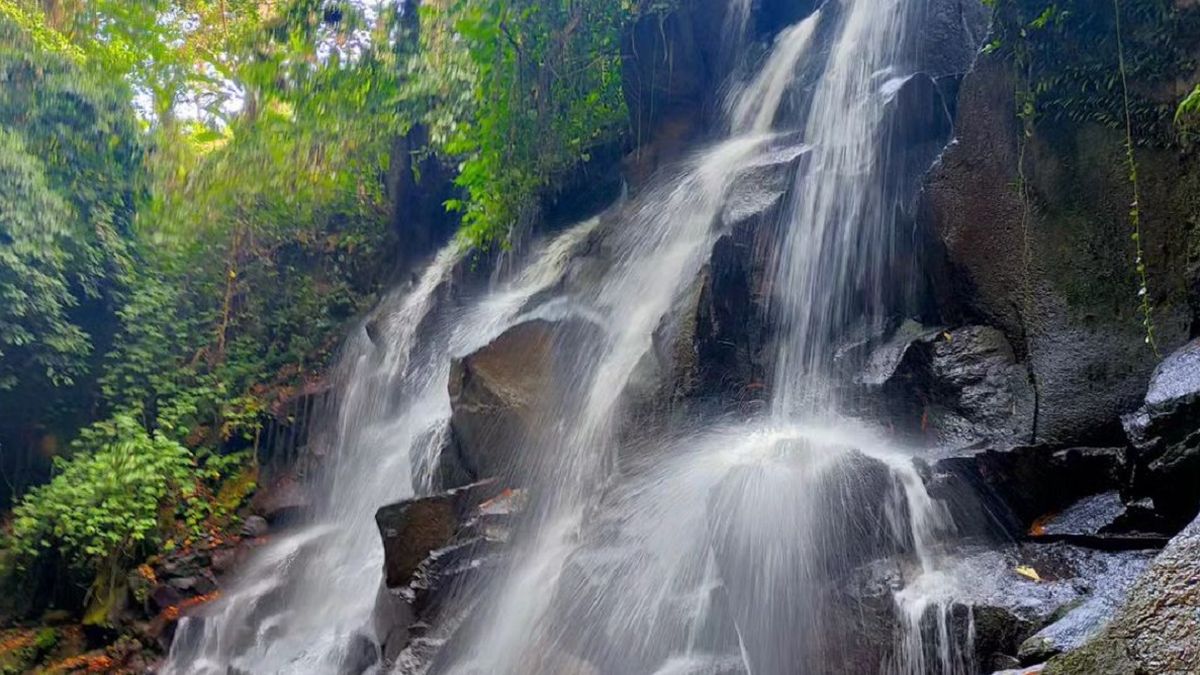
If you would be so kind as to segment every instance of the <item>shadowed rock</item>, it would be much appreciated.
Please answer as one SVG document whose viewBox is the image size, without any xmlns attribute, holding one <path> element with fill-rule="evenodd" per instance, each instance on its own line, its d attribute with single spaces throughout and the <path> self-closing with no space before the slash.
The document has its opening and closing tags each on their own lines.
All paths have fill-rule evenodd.
<svg viewBox="0 0 1200 675">
<path fill-rule="evenodd" d="M 1188 522 L 1200 507 L 1200 419 L 1200 339 L 1188 344 L 1163 361 L 1154 372 L 1143 407 L 1136 412 L 1123 418 L 1123 424 L 1131 442 L 1137 451 L 1133 488 L 1135 495 L 1151 497 L 1157 509 L 1178 525 Z"/>
<path fill-rule="evenodd" d="M 1030 439 L 1035 412 L 1034 394 L 1027 370 L 1020 364 L 1003 333 L 992 327 L 972 326 L 951 330 L 925 327 L 910 321 L 903 324 L 887 342 L 871 351 L 856 381 L 868 388 L 888 413 L 893 426 L 931 444 L 941 446 L 962 447 L 983 441 L 1007 440 L 1019 442 Z"/>
</svg>

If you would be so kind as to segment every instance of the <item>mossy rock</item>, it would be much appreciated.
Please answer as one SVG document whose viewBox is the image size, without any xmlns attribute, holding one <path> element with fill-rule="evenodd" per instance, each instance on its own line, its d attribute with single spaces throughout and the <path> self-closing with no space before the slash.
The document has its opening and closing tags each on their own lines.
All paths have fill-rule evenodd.
<svg viewBox="0 0 1200 675">
<path fill-rule="evenodd" d="M 39 663 L 55 649 L 59 642 L 59 633 L 53 628 L 43 627 L 41 628 L 19 628 L 0 632 L 0 675 L 15 675 L 33 671 Z"/>
<path fill-rule="evenodd" d="M 1149 570 L 1134 586 L 1125 605 L 1119 610 L 1107 628 L 1096 638 L 1078 650 L 1052 659 L 1044 670 L 1047 675 L 1152 675 L 1172 673 L 1193 673 L 1200 660 L 1200 518 L 1182 532 L 1152 564 Z"/>
</svg>

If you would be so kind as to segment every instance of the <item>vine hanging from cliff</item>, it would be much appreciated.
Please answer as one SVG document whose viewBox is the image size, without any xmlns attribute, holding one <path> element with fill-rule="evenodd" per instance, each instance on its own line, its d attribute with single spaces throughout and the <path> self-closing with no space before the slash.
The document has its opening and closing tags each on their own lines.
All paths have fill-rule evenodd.
<svg viewBox="0 0 1200 675">
<path fill-rule="evenodd" d="M 1089 122 L 1121 131 L 1123 163 L 1133 193 L 1128 212 L 1137 290 L 1137 306 L 1147 345 L 1157 354 L 1158 350 L 1142 228 L 1142 198 L 1136 151 L 1138 145 L 1173 146 L 1180 138 L 1174 123 L 1182 115 L 1169 100 L 1132 93 L 1129 83 L 1132 76 L 1149 83 L 1173 78 L 1169 65 L 1189 61 L 1186 41 L 1178 36 L 1185 26 L 1197 22 L 1196 13 L 1178 12 L 1156 0 L 1135 0 L 1124 3 L 1114 0 L 1109 8 L 1082 0 L 989 0 L 995 14 L 995 38 L 985 51 L 999 52 L 1013 63 L 1020 79 L 1016 94 L 1017 114 L 1024 124 L 1019 145 L 1018 176 L 1024 208 L 1023 227 L 1027 257 L 1030 199 L 1024 172 L 1025 154 L 1035 121 L 1080 123 Z M 1143 30 L 1127 31 L 1129 25 L 1139 26 Z M 1159 29 L 1147 32 L 1144 26 L 1155 26 Z"/>
<path fill-rule="evenodd" d="M 1131 237 L 1135 245 L 1135 267 L 1139 281 L 1138 296 L 1146 342 L 1157 356 L 1159 352 L 1155 332 L 1152 306 L 1150 300 L 1148 276 L 1142 238 L 1141 215 L 1141 196 L 1138 167 L 1135 151 L 1133 120 L 1131 109 L 1119 0 L 1113 0 L 1118 65 L 1121 82 L 1122 99 L 1125 115 L 1125 149 L 1129 179 L 1132 190 L 1132 201 L 1130 205 L 1129 217 L 1133 231 Z"/>
</svg>

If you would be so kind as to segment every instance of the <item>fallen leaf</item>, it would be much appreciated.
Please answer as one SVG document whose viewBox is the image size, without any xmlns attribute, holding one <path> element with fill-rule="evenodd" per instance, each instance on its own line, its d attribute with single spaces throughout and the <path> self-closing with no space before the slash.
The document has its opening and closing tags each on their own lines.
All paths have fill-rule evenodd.
<svg viewBox="0 0 1200 675">
<path fill-rule="evenodd" d="M 1041 582 L 1042 580 L 1039 574 L 1033 567 L 1027 566 L 1018 566 L 1015 570 L 1017 574 L 1027 578 L 1035 582 Z"/>
</svg>

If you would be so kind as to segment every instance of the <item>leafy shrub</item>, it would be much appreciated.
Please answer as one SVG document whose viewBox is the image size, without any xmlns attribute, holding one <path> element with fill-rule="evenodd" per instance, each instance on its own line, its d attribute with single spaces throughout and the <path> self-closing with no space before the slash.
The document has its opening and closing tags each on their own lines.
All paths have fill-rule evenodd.
<svg viewBox="0 0 1200 675">
<path fill-rule="evenodd" d="M 156 550 L 175 526 L 175 518 L 189 508 L 197 488 L 195 462 L 188 449 L 159 432 L 150 433 L 130 414 L 118 414 L 83 431 L 73 447 L 74 455 L 69 459 L 56 459 L 57 474 L 49 484 L 33 489 L 13 511 L 12 544 L 20 565 L 28 565 L 48 551 L 56 551 L 74 571 L 100 573 L 126 564 Z M 198 526 L 198 518 L 190 516 L 191 526 Z"/>
</svg>

